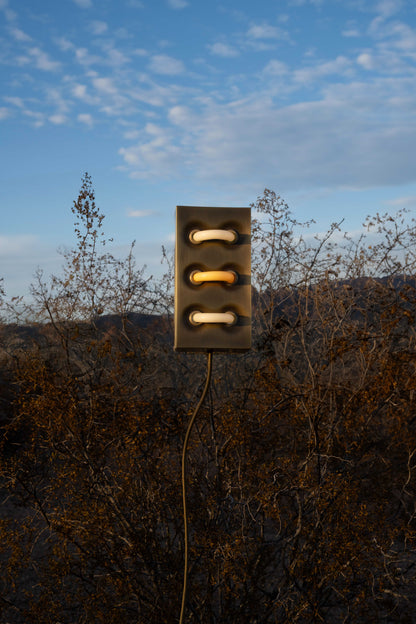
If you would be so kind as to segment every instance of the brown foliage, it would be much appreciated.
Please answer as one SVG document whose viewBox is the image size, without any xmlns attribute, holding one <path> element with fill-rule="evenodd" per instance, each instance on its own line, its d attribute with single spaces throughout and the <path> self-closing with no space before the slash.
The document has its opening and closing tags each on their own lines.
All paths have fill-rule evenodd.
<svg viewBox="0 0 416 624">
<path fill-rule="evenodd" d="M 258 213 L 253 229 L 253 336 L 256 348 L 246 355 L 215 355 L 211 395 L 200 413 L 190 445 L 189 463 L 190 583 L 187 617 L 189 622 L 260 624 L 329 622 L 412 622 L 415 616 L 415 493 L 416 441 L 415 418 L 415 230 L 402 213 L 366 221 L 371 237 L 358 240 L 340 237 L 338 223 L 320 238 L 309 237 L 275 193 L 268 191 L 252 206 Z M 169 292 L 167 284 L 143 279 L 143 271 L 135 272 L 131 256 L 124 262 L 98 252 L 103 217 L 95 206 L 89 178 L 76 205 L 78 248 L 65 256 L 64 278 L 54 277 L 49 287 L 40 279 L 33 292 L 40 320 L 32 347 L 22 350 L 6 344 L 3 369 L 12 383 L 13 395 L 5 396 L 10 412 L 3 420 L 3 451 L 0 468 L 4 512 L 0 525 L 2 576 L 0 622 L 128 622 L 168 624 L 178 621 L 182 586 L 183 534 L 180 483 L 180 456 L 184 434 L 203 375 L 202 356 L 173 354 L 169 340 L 170 316 L 158 316 L 144 328 L 132 312 L 145 314 L 170 304 L 159 296 Z M 116 314 L 117 323 L 98 319 L 100 310 Z"/>
</svg>

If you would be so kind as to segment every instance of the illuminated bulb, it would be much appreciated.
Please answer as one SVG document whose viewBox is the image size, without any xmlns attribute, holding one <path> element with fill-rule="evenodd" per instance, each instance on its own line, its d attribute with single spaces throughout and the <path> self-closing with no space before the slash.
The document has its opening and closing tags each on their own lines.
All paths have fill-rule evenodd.
<svg viewBox="0 0 416 624">
<path fill-rule="evenodd" d="M 224 241 L 229 243 L 233 243 L 237 241 L 238 237 L 237 232 L 230 230 L 213 229 L 211 230 L 194 230 L 189 233 L 189 238 L 192 243 L 197 244 L 207 241 L 216 240 Z"/>
<path fill-rule="evenodd" d="M 190 275 L 190 280 L 193 285 L 198 285 L 204 282 L 224 282 L 230 284 L 235 284 L 238 279 L 237 273 L 231 270 L 221 271 L 198 271 L 194 270 Z"/>
<path fill-rule="evenodd" d="M 237 315 L 233 312 L 229 311 L 222 313 L 205 313 L 198 311 L 193 311 L 189 316 L 189 320 L 193 325 L 218 323 L 222 324 L 231 325 L 235 324 L 237 320 Z"/>
</svg>

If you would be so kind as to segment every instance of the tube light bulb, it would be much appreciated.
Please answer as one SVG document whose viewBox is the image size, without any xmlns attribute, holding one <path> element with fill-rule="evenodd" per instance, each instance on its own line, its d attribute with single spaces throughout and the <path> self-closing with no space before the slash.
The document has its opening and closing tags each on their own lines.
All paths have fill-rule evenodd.
<svg viewBox="0 0 416 624">
<path fill-rule="evenodd" d="M 234 325 L 237 320 L 237 316 L 234 312 L 230 311 L 222 313 L 205 313 L 198 311 L 194 311 L 190 313 L 189 318 L 190 322 L 194 325 L 206 324 L 213 324 L 213 323 L 229 325 Z"/>
<path fill-rule="evenodd" d="M 236 272 L 231 270 L 217 271 L 200 271 L 194 270 L 190 275 L 190 279 L 191 283 L 195 285 L 199 285 L 204 282 L 224 282 L 228 284 L 235 284 L 238 280 L 238 276 Z"/>
<path fill-rule="evenodd" d="M 235 243 L 238 238 L 237 232 L 231 229 L 223 230 L 219 229 L 205 230 L 199 230 L 195 229 L 190 232 L 189 237 L 190 241 L 195 244 L 199 244 L 206 241 L 218 240 L 223 241 L 229 243 Z"/>
</svg>

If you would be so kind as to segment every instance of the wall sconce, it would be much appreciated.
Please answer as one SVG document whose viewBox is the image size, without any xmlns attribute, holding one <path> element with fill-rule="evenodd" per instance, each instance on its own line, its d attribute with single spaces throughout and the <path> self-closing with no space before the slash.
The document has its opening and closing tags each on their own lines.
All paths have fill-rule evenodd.
<svg viewBox="0 0 416 624">
<path fill-rule="evenodd" d="M 251 221 L 250 208 L 224 208 L 177 206 L 176 217 L 175 282 L 175 339 L 174 348 L 179 351 L 245 351 L 251 347 L 251 248 L 250 231 Z"/>
</svg>

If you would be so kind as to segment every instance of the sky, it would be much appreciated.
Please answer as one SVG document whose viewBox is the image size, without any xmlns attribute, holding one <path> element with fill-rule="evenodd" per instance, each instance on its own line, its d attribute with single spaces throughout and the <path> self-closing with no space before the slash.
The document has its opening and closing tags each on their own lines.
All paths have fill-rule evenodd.
<svg viewBox="0 0 416 624">
<path fill-rule="evenodd" d="M 0 0 L 0 272 L 8 296 L 25 295 L 38 266 L 47 274 L 58 273 L 63 261 L 57 250 L 74 246 L 72 203 L 78 194 L 84 172 L 91 174 L 97 203 L 105 215 L 104 228 L 116 255 L 124 255 L 134 239 L 138 266 L 147 265 L 147 275 L 162 273 L 161 246 L 174 246 L 175 205 L 248 206 L 269 187 L 284 198 L 298 220 L 314 219 L 316 232 L 324 231 L 333 222 L 345 218 L 343 228 L 356 233 L 368 214 L 416 207 L 416 5 L 413 0 L 36 0 Z"/>
</svg>

